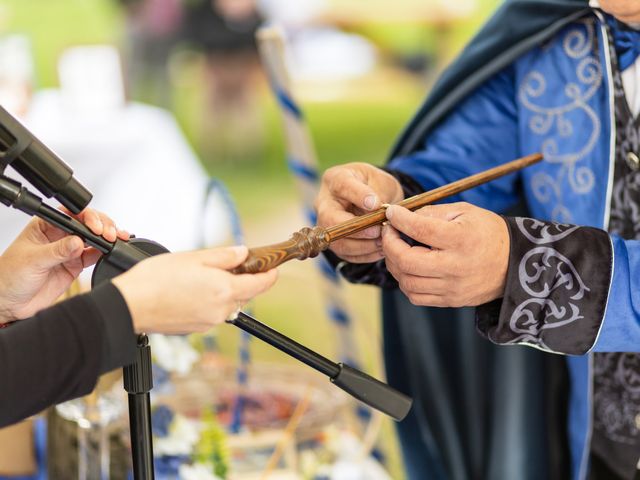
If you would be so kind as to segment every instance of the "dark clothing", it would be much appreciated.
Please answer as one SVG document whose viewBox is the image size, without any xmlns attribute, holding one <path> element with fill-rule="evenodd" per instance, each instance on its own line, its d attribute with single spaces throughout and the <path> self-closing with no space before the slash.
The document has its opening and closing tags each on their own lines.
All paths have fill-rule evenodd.
<svg viewBox="0 0 640 480">
<path fill-rule="evenodd" d="M 640 392 L 638 380 L 640 373 L 640 353 L 600 352 L 594 354 L 594 422 L 591 446 L 591 458 L 592 470 L 590 480 L 608 479 L 628 479 L 634 476 L 640 456 Z M 609 232 L 626 239 L 640 239 L 640 172 L 637 164 L 629 161 L 629 155 L 640 154 L 640 116 L 634 117 L 627 100 L 620 72 L 629 66 L 623 61 L 624 53 L 619 56 L 611 41 L 610 54 L 613 71 L 615 121 L 616 125 L 616 144 L 613 191 Z M 608 32 L 610 37 L 625 30 L 615 27 Z M 634 62 L 635 57 L 626 56 Z"/>
<path fill-rule="evenodd" d="M 116 287 L 109 283 L 96 287 L 92 292 L 69 299 L 40 312 L 31 318 L 16 322 L 0 330 L 0 426 L 6 426 L 39 412 L 49 406 L 90 393 L 94 388 L 99 375 L 134 361 L 136 345 L 131 317 L 127 305 Z"/>
<path fill-rule="evenodd" d="M 234 20 L 225 18 L 212 4 L 211 0 L 201 0 L 185 5 L 183 31 L 182 36 L 184 40 L 193 44 L 208 53 L 221 52 L 256 51 L 255 33 L 262 20 L 257 12 L 242 19 Z"/>
</svg>

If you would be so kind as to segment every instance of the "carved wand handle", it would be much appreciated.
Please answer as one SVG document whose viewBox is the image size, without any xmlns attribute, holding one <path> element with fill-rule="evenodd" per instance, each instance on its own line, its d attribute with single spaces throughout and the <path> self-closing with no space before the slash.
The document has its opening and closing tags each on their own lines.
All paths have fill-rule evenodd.
<svg viewBox="0 0 640 480">
<path fill-rule="evenodd" d="M 306 227 L 294 233 L 288 241 L 277 244 L 250 249 L 248 259 L 241 265 L 235 269 L 233 273 L 251 273 L 264 272 L 276 267 L 285 262 L 294 258 L 301 260 L 316 256 L 321 252 L 329 247 L 332 242 L 361 231 L 369 227 L 383 223 L 386 219 L 384 207 L 372 212 L 352 219 L 334 226 L 326 228 L 316 227 L 311 228 Z M 544 158 L 539 152 L 512 161 L 401 201 L 397 204 L 412 211 L 503 176 L 515 172 L 540 161 Z"/>
</svg>

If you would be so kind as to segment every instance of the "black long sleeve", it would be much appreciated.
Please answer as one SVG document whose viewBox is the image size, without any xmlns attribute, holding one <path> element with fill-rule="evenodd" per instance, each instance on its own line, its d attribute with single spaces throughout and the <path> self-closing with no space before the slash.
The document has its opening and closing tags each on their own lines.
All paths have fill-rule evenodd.
<svg viewBox="0 0 640 480">
<path fill-rule="evenodd" d="M 20 321 L 0 330 L 0 426 L 8 425 L 38 412 L 49 406 L 90 393 L 94 388 L 99 375 L 113 369 L 133 362 L 136 346 L 131 317 L 125 301 L 117 289 L 109 282 L 86 294 L 78 296 L 50 307 L 31 318 Z"/>
</svg>

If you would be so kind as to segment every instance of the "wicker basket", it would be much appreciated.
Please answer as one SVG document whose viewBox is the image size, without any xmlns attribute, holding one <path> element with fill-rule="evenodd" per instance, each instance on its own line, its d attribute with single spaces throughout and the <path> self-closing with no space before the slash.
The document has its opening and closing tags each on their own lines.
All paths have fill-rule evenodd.
<svg viewBox="0 0 640 480">
<path fill-rule="evenodd" d="M 298 457 L 299 447 L 304 444 L 306 448 L 322 440 L 322 432 L 327 426 L 349 423 L 348 396 L 331 385 L 326 378 L 307 369 L 280 365 L 257 364 L 250 367 L 250 382 L 241 392 L 249 405 L 240 434 L 227 433 L 226 444 L 230 454 L 232 478 L 255 478 L 264 468 L 266 462 L 283 438 L 283 433 L 296 406 L 304 397 L 309 396 L 309 406 L 298 424 L 294 435 L 284 448 L 278 471 L 281 478 L 296 478 L 299 464 Z M 240 391 L 235 379 L 236 372 L 232 366 L 209 368 L 200 363 L 187 375 L 171 377 L 169 393 L 166 388 L 152 390 L 152 407 L 163 405 L 191 419 L 198 419 L 204 410 L 213 408 L 218 414 L 218 421 L 227 428 L 231 417 L 230 412 Z M 49 479 L 54 480 L 76 478 L 78 469 L 78 427 L 76 423 L 62 418 L 54 409 L 48 415 L 49 422 L 48 437 Z M 125 407 L 123 416 L 108 426 L 110 441 L 110 479 L 124 479 L 131 467 L 128 419 Z M 88 430 L 89 444 L 98 459 L 99 432 Z M 126 404 L 126 394 L 122 389 L 122 402 Z"/>
</svg>

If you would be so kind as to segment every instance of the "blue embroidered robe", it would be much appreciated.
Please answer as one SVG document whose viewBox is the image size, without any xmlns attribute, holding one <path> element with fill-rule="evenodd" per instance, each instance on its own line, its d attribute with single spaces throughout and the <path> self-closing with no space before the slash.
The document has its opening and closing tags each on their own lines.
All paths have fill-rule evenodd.
<svg viewBox="0 0 640 480">
<path fill-rule="evenodd" d="M 606 37 L 600 24 L 587 21 L 576 21 L 567 25 L 541 45 L 529 50 L 481 85 L 426 136 L 419 150 L 393 158 L 388 168 L 409 175 L 427 190 L 518 157 L 538 151 L 544 152 L 545 161 L 520 173 L 490 183 L 462 194 L 450 201 L 465 201 L 499 212 L 516 202 L 519 192 L 523 192 L 532 218 L 563 223 L 606 228 L 608 223 L 614 151 L 611 75 Z M 611 237 L 612 255 L 605 263 L 611 264 L 610 288 L 606 288 L 600 315 L 589 312 L 576 312 L 574 327 L 588 323 L 588 340 L 578 345 L 567 345 L 557 352 L 578 356 L 567 356 L 571 382 L 569 430 L 573 478 L 585 478 L 591 422 L 590 400 L 590 351 L 640 351 L 638 272 L 640 268 L 640 243 Z M 524 343 L 552 350 L 542 339 L 542 331 L 535 335 L 513 337 L 501 343 Z M 575 272 L 575 280 L 589 287 L 589 279 L 580 279 L 580 272 Z"/>
</svg>

